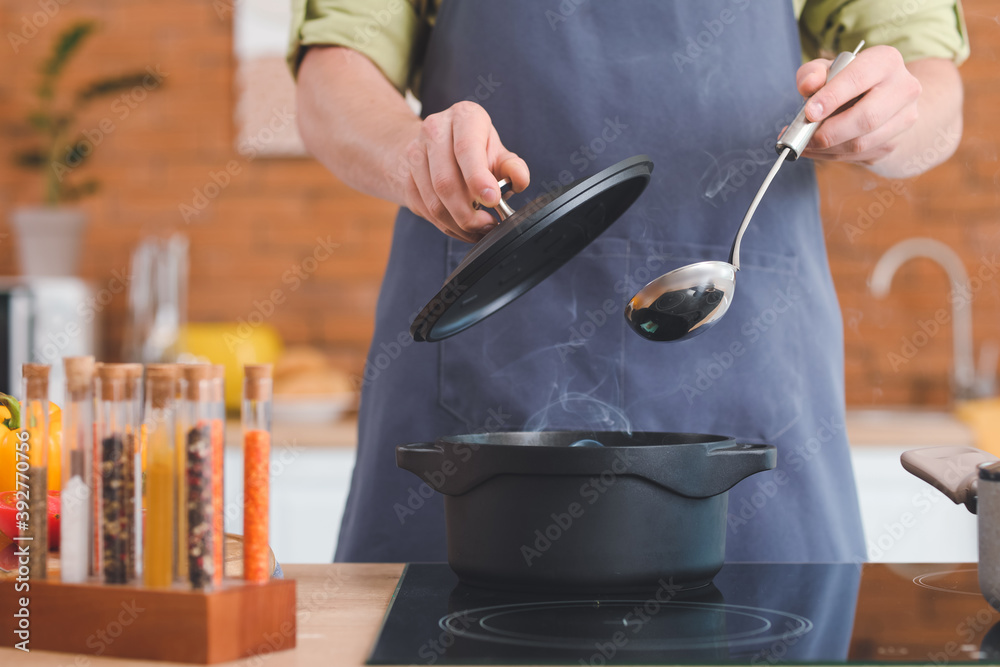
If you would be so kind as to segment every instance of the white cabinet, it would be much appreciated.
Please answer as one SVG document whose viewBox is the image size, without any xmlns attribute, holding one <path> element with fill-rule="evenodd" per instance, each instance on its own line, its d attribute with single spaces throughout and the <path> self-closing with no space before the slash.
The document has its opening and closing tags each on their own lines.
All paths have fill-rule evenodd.
<svg viewBox="0 0 1000 667">
<path fill-rule="evenodd" d="M 332 561 L 341 518 L 346 500 L 356 452 L 350 447 L 317 447 L 283 443 L 274 447 L 271 458 L 270 521 L 270 543 L 279 563 L 328 563 Z M 239 448 L 229 447 L 226 454 L 226 532 L 242 534 L 242 456 Z"/>
<path fill-rule="evenodd" d="M 900 455 L 913 446 L 888 446 L 866 445 L 852 448 L 852 460 L 856 476 L 869 559 L 875 562 L 974 562 L 978 561 L 976 517 L 963 506 L 956 505 L 937 490 L 904 470 L 900 463 Z"/>
</svg>

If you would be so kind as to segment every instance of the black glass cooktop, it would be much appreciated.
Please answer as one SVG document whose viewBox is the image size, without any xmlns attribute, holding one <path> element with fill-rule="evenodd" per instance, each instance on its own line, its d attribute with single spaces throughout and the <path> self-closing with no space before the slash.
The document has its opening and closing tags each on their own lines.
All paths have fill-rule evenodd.
<svg viewBox="0 0 1000 667">
<path fill-rule="evenodd" d="M 460 584 L 446 564 L 411 564 L 404 569 L 368 664 L 560 664 L 583 665 L 640 664 L 772 664 L 903 663 L 933 665 L 1000 661 L 1000 617 L 979 593 L 975 564 L 735 564 L 727 564 L 709 587 L 694 591 L 680 591 L 667 580 L 649 593 L 625 596 L 531 595 L 481 589 Z"/>
</svg>

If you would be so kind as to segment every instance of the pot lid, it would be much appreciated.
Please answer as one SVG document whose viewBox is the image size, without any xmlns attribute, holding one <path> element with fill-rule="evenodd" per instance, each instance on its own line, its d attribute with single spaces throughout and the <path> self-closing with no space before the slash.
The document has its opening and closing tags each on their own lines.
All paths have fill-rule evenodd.
<svg viewBox="0 0 1000 667">
<path fill-rule="evenodd" d="M 591 176 L 541 195 L 508 216 L 471 249 L 442 287 L 415 318 L 410 330 L 413 340 L 435 342 L 450 337 L 485 319 L 541 282 L 578 253 L 620 217 L 638 197 L 648 184 L 654 164 L 647 155 L 639 155 L 626 159 Z"/>
</svg>

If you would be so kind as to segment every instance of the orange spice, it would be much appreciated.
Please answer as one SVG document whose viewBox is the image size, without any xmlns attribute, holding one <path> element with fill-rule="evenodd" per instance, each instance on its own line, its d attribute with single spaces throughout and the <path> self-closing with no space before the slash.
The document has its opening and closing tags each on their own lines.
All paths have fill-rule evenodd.
<svg viewBox="0 0 1000 667">
<path fill-rule="evenodd" d="M 268 549 L 268 533 L 270 432 L 264 430 L 247 430 L 244 435 L 244 576 L 247 581 L 259 583 L 267 582 L 270 576 Z"/>
</svg>

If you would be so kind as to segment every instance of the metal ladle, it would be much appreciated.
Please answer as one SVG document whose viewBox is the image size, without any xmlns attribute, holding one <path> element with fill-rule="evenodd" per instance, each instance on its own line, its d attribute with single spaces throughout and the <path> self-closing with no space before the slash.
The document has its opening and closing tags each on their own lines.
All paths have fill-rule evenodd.
<svg viewBox="0 0 1000 667">
<path fill-rule="evenodd" d="M 631 328 L 642 337 L 655 341 L 674 341 L 693 337 L 708 330 L 726 314 L 734 295 L 736 273 L 740 268 L 739 253 L 742 237 L 767 188 L 786 159 L 793 161 L 798 158 L 821 123 L 806 121 L 804 104 L 794 119 L 778 139 L 775 146 L 779 155 L 750 204 L 735 237 L 728 262 L 706 261 L 680 267 L 655 279 L 638 291 L 625 307 L 624 315 Z M 840 53 L 829 68 L 827 83 L 849 64 L 863 45 L 863 40 L 853 52 Z"/>
</svg>

